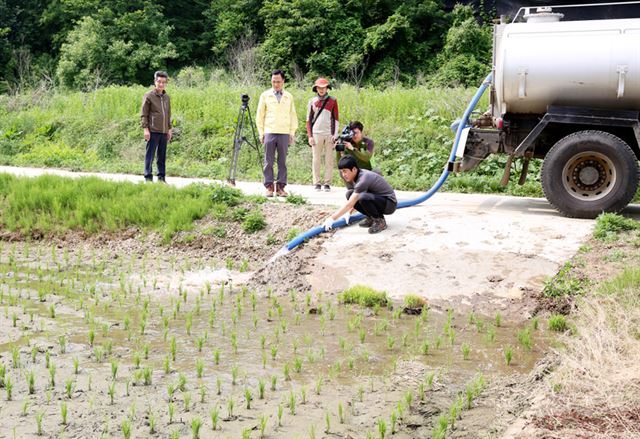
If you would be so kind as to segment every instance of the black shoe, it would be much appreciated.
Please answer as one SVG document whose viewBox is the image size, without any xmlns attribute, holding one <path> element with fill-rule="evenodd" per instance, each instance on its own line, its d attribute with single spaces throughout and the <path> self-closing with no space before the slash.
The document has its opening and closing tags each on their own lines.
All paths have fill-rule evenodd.
<svg viewBox="0 0 640 439">
<path fill-rule="evenodd" d="M 377 218 L 373 220 L 373 224 L 372 225 L 368 230 L 369 233 L 372 234 L 378 233 L 386 229 L 387 227 L 386 221 L 385 221 L 384 217 L 382 218 Z"/>
<path fill-rule="evenodd" d="M 322 190 L 322 186 L 320 184 L 316 184 L 315 186 L 315 190 L 317 191 L 321 191 Z"/>
<path fill-rule="evenodd" d="M 158 178 L 158 183 L 162 183 L 166 184 L 165 178 Z"/>
<path fill-rule="evenodd" d="M 153 182 L 153 179 L 151 178 L 145 178 L 145 183 L 149 183 Z"/>
<path fill-rule="evenodd" d="M 359 227 L 368 228 L 372 226 L 373 224 L 373 218 L 367 216 L 364 220 L 359 223 Z"/>
<path fill-rule="evenodd" d="M 324 191 L 327 192 L 331 191 L 330 185 L 324 185 Z"/>
</svg>

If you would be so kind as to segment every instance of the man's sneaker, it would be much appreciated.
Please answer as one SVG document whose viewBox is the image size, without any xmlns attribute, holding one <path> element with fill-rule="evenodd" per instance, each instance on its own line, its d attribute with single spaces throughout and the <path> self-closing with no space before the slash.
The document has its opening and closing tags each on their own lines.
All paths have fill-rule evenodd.
<svg viewBox="0 0 640 439">
<path fill-rule="evenodd" d="M 387 227 L 386 221 L 385 221 L 384 217 L 382 218 L 377 218 L 373 219 L 373 223 L 371 227 L 367 231 L 371 234 L 378 233 L 381 231 L 385 230 Z"/>
<path fill-rule="evenodd" d="M 316 184 L 315 186 L 315 190 L 317 191 L 321 191 L 322 190 L 322 186 L 320 184 Z"/>
<path fill-rule="evenodd" d="M 359 227 L 368 228 L 372 226 L 373 224 L 373 218 L 368 216 L 365 219 L 359 223 Z"/>
<path fill-rule="evenodd" d="M 330 185 L 324 185 L 324 191 L 327 192 L 331 191 Z"/>
</svg>

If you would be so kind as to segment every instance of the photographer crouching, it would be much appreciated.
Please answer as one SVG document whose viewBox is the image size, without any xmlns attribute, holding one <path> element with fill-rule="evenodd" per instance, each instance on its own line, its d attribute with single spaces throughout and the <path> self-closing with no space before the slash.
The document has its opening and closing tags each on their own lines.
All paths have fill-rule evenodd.
<svg viewBox="0 0 640 439">
<path fill-rule="evenodd" d="M 383 177 L 376 173 L 359 167 L 355 157 L 348 155 L 340 159 L 338 165 L 341 176 L 346 183 L 347 189 L 347 203 L 327 218 L 324 223 L 324 227 L 327 231 L 331 229 L 334 221 L 342 217 L 349 223 L 350 215 L 354 209 L 365 215 L 366 219 L 359 223 L 360 227 L 368 227 L 368 232 L 374 234 L 386 229 L 387 225 L 384 215 L 389 215 L 395 212 L 397 205 L 396 195 L 392 187 Z"/>
<path fill-rule="evenodd" d="M 345 156 L 353 156 L 355 159 L 360 169 L 372 170 L 372 159 L 374 147 L 373 140 L 363 136 L 363 127 L 362 123 L 358 121 L 354 121 L 345 127 L 339 136 L 338 141 L 335 147 L 336 151 L 336 162 Z"/>
</svg>

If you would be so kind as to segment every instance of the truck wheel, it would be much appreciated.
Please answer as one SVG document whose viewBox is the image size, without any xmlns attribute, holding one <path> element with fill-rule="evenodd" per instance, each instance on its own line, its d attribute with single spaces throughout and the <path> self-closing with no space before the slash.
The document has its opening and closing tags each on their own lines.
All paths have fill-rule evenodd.
<svg viewBox="0 0 640 439">
<path fill-rule="evenodd" d="M 547 200 L 565 216 L 580 218 L 594 218 L 602 212 L 617 212 L 623 209 L 633 198 L 637 190 L 640 174 L 637 157 L 629 146 L 619 138 L 607 132 L 589 130 L 574 133 L 563 138 L 556 143 L 547 154 L 544 160 L 542 170 L 542 187 Z"/>
</svg>

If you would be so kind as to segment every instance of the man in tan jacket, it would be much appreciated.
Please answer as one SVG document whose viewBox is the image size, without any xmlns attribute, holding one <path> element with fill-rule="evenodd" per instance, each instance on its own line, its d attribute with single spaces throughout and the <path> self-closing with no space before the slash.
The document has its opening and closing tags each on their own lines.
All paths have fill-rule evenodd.
<svg viewBox="0 0 640 439">
<path fill-rule="evenodd" d="M 155 88 L 145 94 L 142 101 L 141 116 L 141 125 L 144 130 L 144 138 L 147 143 L 146 148 L 144 176 L 145 180 L 149 182 L 153 180 L 152 163 L 157 150 L 157 174 L 159 182 L 165 182 L 165 167 L 167 144 L 172 139 L 172 132 L 170 99 L 165 90 L 168 79 L 167 73 L 163 71 L 156 71 L 154 74 L 154 80 Z"/>
</svg>

